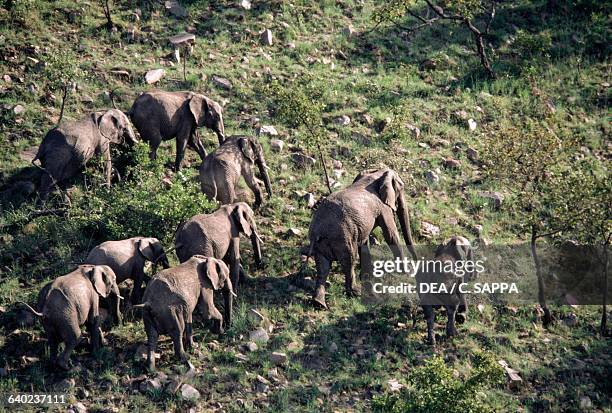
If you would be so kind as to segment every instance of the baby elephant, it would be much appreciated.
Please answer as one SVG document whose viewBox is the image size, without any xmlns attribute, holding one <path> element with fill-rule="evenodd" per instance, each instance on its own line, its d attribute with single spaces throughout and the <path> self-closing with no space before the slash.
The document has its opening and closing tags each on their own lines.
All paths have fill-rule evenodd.
<svg viewBox="0 0 612 413">
<path fill-rule="evenodd" d="M 103 155 L 105 160 L 105 167 L 106 183 L 110 186 L 112 166 L 110 151 L 110 145 L 122 143 L 126 141 L 131 144 L 136 143 L 136 139 L 127 116 L 117 109 L 112 109 L 105 112 L 98 112 L 92 113 L 80 120 L 72 122 L 63 122 L 58 126 L 50 130 L 43 139 L 36 156 L 32 161 L 40 160 L 44 172 L 41 178 L 40 189 L 40 200 L 45 201 L 53 186 L 76 175 L 86 163 L 90 159 L 95 155 Z"/>
<path fill-rule="evenodd" d="M 420 300 L 427 323 L 428 334 L 427 342 L 435 345 L 435 336 L 433 332 L 435 320 L 435 309 L 444 306 L 447 312 L 446 333 L 448 337 L 456 335 L 455 322 L 463 323 L 467 317 L 467 305 L 465 299 L 459 288 L 460 284 L 472 278 L 474 272 L 473 251 L 470 243 L 466 238 L 459 236 L 454 236 L 440 244 L 435 253 L 434 264 L 425 271 L 421 271 L 416 274 L 416 281 Z M 424 283 L 429 284 L 434 283 L 438 285 L 445 284 L 448 293 L 421 293 L 419 285 Z"/>
<path fill-rule="evenodd" d="M 222 261 L 212 258 L 196 255 L 185 262 L 175 267 L 161 271 L 150 282 L 145 291 L 143 304 L 136 306 L 143 308 L 143 319 L 148 341 L 148 365 L 150 370 L 155 370 L 155 353 L 159 334 L 169 334 L 173 341 L 176 357 L 189 365 L 188 357 L 184 350 L 183 342 L 188 350 L 193 347 L 192 330 L 192 315 L 197 305 L 204 319 L 213 321 L 213 330 L 218 333 L 223 333 L 223 317 L 214 305 L 213 292 L 222 288 L 224 296 L 225 325 L 229 325 L 231 321 L 231 311 L 234 292 L 229 277 L 229 271 L 227 267 Z"/>
<path fill-rule="evenodd" d="M 254 165 L 257 165 L 267 192 L 271 198 L 272 194 L 271 185 L 261 145 L 254 136 L 233 136 L 228 138 L 214 151 L 205 157 L 199 171 L 202 192 L 210 198 L 218 201 L 222 204 L 230 204 L 236 201 L 236 195 L 235 188 L 241 176 L 244 177 L 246 183 L 255 195 L 254 210 L 262 204 L 262 192 L 254 172 Z"/>
<path fill-rule="evenodd" d="M 208 215 L 202 214 L 194 216 L 179 226 L 177 230 L 175 239 L 176 253 L 180 261 L 184 262 L 194 255 L 199 254 L 224 260 L 229 265 L 233 287 L 237 289 L 239 278 L 244 274 L 240 262 L 240 233 L 250 238 L 254 253 L 256 264 L 262 267 L 261 239 L 258 234 L 253 211 L 245 202 L 223 206 L 213 213 Z"/>
<path fill-rule="evenodd" d="M 44 297 L 39 297 L 40 312 L 26 304 L 33 313 L 42 318 L 42 323 L 45 330 L 50 348 L 51 361 L 67 371 L 70 366 L 70 354 L 79 342 L 81 335 L 80 327 L 85 323 L 89 332 L 92 352 L 96 352 L 100 347 L 102 339 L 99 315 L 99 297 L 106 298 L 112 293 L 121 299 L 113 270 L 107 266 L 82 265 L 70 273 L 59 277 L 43 288 Z M 65 345 L 64 351 L 57 360 L 58 346 L 62 341 Z"/>
<path fill-rule="evenodd" d="M 155 238 L 136 237 L 123 240 L 105 242 L 92 249 L 84 263 L 96 265 L 107 265 L 112 268 L 116 275 L 118 284 L 127 279 L 134 279 L 134 286 L 130 298 L 131 304 L 139 304 L 142 294 L 142 284 L 145 278 L 144 268 L 146 261 L 150 261 L 155 265 L 161 263 L 164 269 L 169 268 L 169 263 L 164 249 L 160 241 Z"/>
</svg>

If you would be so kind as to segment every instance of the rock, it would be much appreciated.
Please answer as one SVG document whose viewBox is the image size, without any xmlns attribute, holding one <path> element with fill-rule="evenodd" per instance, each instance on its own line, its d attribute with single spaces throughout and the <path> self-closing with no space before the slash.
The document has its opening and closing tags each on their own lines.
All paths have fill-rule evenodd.
<svg viewBox="0 0 612 413">
<path fill-rule="evenodd" d="M 256 134 L 259 136 L 265 135 L 270 136 L 276 136 L 279 134 L 278 133 L 274 126 L 268 125 L 263 125 L 256 129 Z"/>
<path fill-rule="evenodd" d="M 483 313 L 485 309 L 485 305 L 481 304 L 478 304 L 477 307 L 478 312 L 482 314 Z"/>
<path fill-rule="evenodd" d="M 12 109 L 13 113 L 18 116 L 23 114 L 25 112 L 25 108 L 23 105 L 17 104 Z"/>
<path fill-rule="evenodd" d="M 316 159 L 312 157 L 299 153 L 293 153 L 291 156 L 292 161 L 298 166 L 302 168 L 311 167 L 313 167 L 316 163 Z"/>
<path fill-rule="evenodd" d="M 248 342 L 246 345 L 247 349 L 251 352 L 254 352 L 258 350 L 258 347 L 256 343 L 254 342 Z"/>
<path fill-rule="evenodd" d="M 395 379 L 391 379 L 387 381 L 387 387 L 388 391 L 393 392 L 399 392 L 404 386 L 404 385 L 400 383 Z"/>
<path fill-rule="evenodd" d="M 282 152 L 284 146 L 284 142 L 282 140 L 278 139 L 274 139 L 270 141 L 270 143 L 271 149 L 276 152 Z"/>
<path fill-rule="evenodd" d="M 479 154 L 477 150 L 471 147 L 468 147 L 466 151 L 466 155 L 469 160 L 475 163 L 477 162 L 479 158 Z"/>
<path fill-rule="evenodd" d="M 421 229 L 420 231 L 422 236 L 426 238 L 432 238 L 440 234 L 440 228 L 437 226 L 433 224 L 426 221 L 422 221 L 421 224 Z"/>
<path fill-rule="evenodd" d="M 8 84 L 12 83 L 12 79 L 9 74 L 4 74 L 3 77 L 4 82 Z"/>
<path fill-rule="evenodd" d="M 147 379 L 140 383 L 139 388 L 140 392 L 144 393 L 152 391 L 160 390 L 162 389 L 162 385 L 159 379 L 155 378 L 156 379 Z"/>
<path fill-rule="evenodd" d="M 578 324 L 578 318 L 576 314 L 575 313 L 571 313 L 564 317 L 563 320 L 564 324 L 568 326 L 568 327 L 572 327 Z"/>
<path fill-rule="evenodd" d="M 245 10 L 250 10 L 252 6 L 251 1 L 249 0 L 240 0 L 238 4 L 239 6 Z"/>
<path fill-rule="evenodd" d="M 256 386 L 255 390 L 259 393 L 264 393 L 268 392 L 270 386 L 259 382 L 255 384 L 257 385 Z"/>
<path fill-rule="evenodd" d="M 511 368 L 509 366 L 505 360 L 499 360 L 498 362 L 504 369 L 506 373 L 509 384 L 511 388 L 515 388 L 519 386 L 522 382 L 522 378 L 519 376 L 518 372 Z"/>
<path fill-rule="evenodd" d="M 454 112 L 454 115 L 457 120 L 468 120 L 468 113 L 464 110 L 459 110 Z"/>
<path fill-rule="evenodd" d="M 438 65 L 436 61 L 432 59 L 427 59 L 422 62 L 421 61 L 420 68 L 422 70 L 426 70 L 431 71 L 436 69 Z"/>
<path fill-rule="evenodd" d="M 471 131 L 475 131 L 477 127 L 477 124 L 475 120 L 471 118 L 467 120 L 467 122 L 469 130 Z"/>
<path fill-rule="evenodd" d="M 334 342 L 333 342 L 329 345 L 328 350 L 330 353 L 334 353 L 338 351 L 338 347 L 336 343 Z"/>
<path fill-rule="evenodd" d="M 358 143 L 358 144 L 363 145 L 369 146 L 371 143 L 371 141 L 369 137 L 359 132 L 354 131 L 351 135 L 351 139 Z"/>
<path fill-rule="evenodd" d="M 448 158 L 444 160 L 444 166 L 449 169 L 456 169 L 460 167 L 461 166 L 461 162 L 459 160 L 451 158 Z"/>
<path fill-rule="evenodd" d="M 341 161 L 334 159 L 332 161 L 332 165 L 334 169 L 342 169 L 343 165 Z"/>
<path fill-rule="evenodd" d="M 195 34 L 183 32 L 179 34 L 172 36 L 168 39 L 172 45 L 176 48 L 186 45 L 195 43 L 196 38 Z"/>
<path fill-rule="evenodd" d="M 580 400 L 579 405 L 581 410 L 584 411 L 592 408 L 593 406 L 591 399 L 587 396 L 584 396 L 580 398 Z"/>
<path fill-rule="evenodd" d="M 286 364 L 288 360 L 288 358 L 286 354 L 281 352 L 273 352 L 270 357 L 270 361 L 276 365 L 279 365 Z"/>
<path fill-rule="evenodd" d="M 213 74 L 212 78 L 212 82 L 217 86 L 228 91 L 232 89 L 233 87 L 232 83 L 227 79 Z"/>
<path fill-rule="evenodd" d="M 78 402 L 73 405 L 72 404 L 72 409 L 77 413 L 87 413 L 87 409 L 85 405 L 83 403 L 79 402 Z"/>
<path fill-rule="evenodd" d="M 440 179 L 437 173 L 431 170 L 430 170 L 425 173 L 425 177 L 428 183 L 431 184 L 437 184 L 440 180 Z"/>
<path fill-rule="evenodd" d="M 411 133 L 412 131 L 413 136 L 415 139 L 419 139 L 421 133 L 420 129 L 416 126 L 412 124 L 408 123 L 406 123 L 405 126 Z"/>
<path fill-rule="evenodd" d="M 187 10 L 182 6 L 175 0 L 169 0 L 165 2 L 165 7 L 168 12 L 172 15 L 178 18 L 183 18 L 187 17 Z"/>
<path fill-rule="evenodd" d="M 351 121 L 350 117 L 346 115 L 343 115 L 339 117 L 334 119 L 334 123 L 337 125 L 342 126 L 348 126 L 351 122 Z"/>
<path fill-rule="evenodd" d="M 474 231 L 477 235 L 481 235 L 483 231 L 484 228 L 483 225 L 477 224 L 475 225 L 474 226 Z"/>
<path fill-rule="evenodd" d="M 316 201 L 314 195 L 311 193 L 305 193 L 307 194 L 303 195 L 301 199 L 304 201 L 309 209 L 313 208 L 316 203 Z"/>
<path fill-rule="evenodd" d="M 303 233 L 302 232 L 300 229 L 296 228 L 289 228 L 286 233 L 286 236 L 289 237 L 299 236 Z"/>
<path fill-rule="evenodd" d="M 145 80 L 147 84 L 152 84 L 156 83 L 161 80 L 164 76 L 166 72 L 164 69 L 156 69 L 148 71 L 145 75 Z"/>
<path fill-rule="evenodd" d="M 74 388 L 76 385 L 75 379 L 71 378 L 67 378 L 59 382 L 54 385 L 54 390 L 60 393 L 65 393 Z"/>
<path fill-rule="evenodd" d="M 495 208 L 500 208 L 505 198 L 504 195 L 499 192 L 487 191 L 480 191 L 477 195 L 481 197 L 492 201 Z"/>
<path fill-rule="evenodd" d="M 347 38 L 351 39 L 350 38 L 354 37 L 355 33 L 356 33 L 352 25 L 348 25 L 343 31 L 343 33 Z"/>
<path fill-rule="evenodd" d="M 366 113 L 362 114 L 363 123 L 364 123 L 368 126 L 372 126 L 374 123 L 374 118 L 370 115 Z"/>
<path fill-rule="evenodd" d="M 273 44 L 273 38 L 272 31 L 268 29 L 265 29 L 260 35 L 260 41 L 262 45 L 267 46 L 272 46 Z"/>
<path fill-rule="evenodd" d="M 269 340 L 269 336 L 267 332 L 264 328 L 260 327 L 257 328 L 249 333 L 249 339 L 252 341 L 257 341 L 265 343 Z"/>
<path fill-rule="evenodd" d="M 449 140 L 445 139 L 438 139 L 435 144 L 444 147 L 448 147 L 452 144 L 451 143 Z"/>
<path fill-rule="evenodd" d="M 258 311 L 252 308 L 251 310 L 250 308 L 248 315 L 247 315 L 249 320 L 255 324 L 259 325 L 260 324 L 267 318 Z"/>
<path fill-rule="evenodd" d="M 188 384 L 183 384 L 181 387 L 181 397 L 186 400 L 191 401 L 197 401 L 200 397 L 200 393 L 197 389 L 192 386 Z"/>
<path fill-rule="evenodd" d="M 85 94 L 80 97 L 80 102 L 86 104 L 92 104 L 94 103 L 94 99 L 90 96 Z"/>
</svg>

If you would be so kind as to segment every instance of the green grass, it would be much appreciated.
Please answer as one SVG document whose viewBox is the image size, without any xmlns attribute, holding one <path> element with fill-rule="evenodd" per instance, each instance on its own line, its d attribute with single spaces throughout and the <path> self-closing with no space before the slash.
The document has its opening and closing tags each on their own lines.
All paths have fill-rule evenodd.
<svg viewBox="0 0 612 413">
<path fill-rule="evenodd" d="M 99 2 L 35 2 L 26 7 L 22 17 L 0 8 L 0 75 L 9 74 L 13 83 L 0 83 L 0 100 L 8 109 L 0 111 L 0 293 L 4 313 L 0 315 L 0 366 L 9 366 L 9 375 L 0 378 L 0 392 L 44 392 L 67 376 L 49 369 L 41 325 L 19 326 L 17 300 L 33 301 L 44 282 L 69 271 L 95 244 L 114 237 L 154 234 L 170 248 L 176 223 L 192 215 L 215 208 L 197 192 L 198 155 L 188 149 L 183 176 L 173 176 L 171 189 L 158 184 L 174 154 L 173 141 L 163 144 L 158 162 L 147 162 L 145 146 L 114 157 L 128 178 L 108 191 L 98 185 L 103 180 L 100 161 L 89 163 L 85 176 L 74 180 L 73 207 L 65 216 L 35 216 L 34 200 L 11 189 L 17 181 L 37 181 L 37 171 L 19 155 L 39 142 L 59 116 L 59 91 L 49 91 L 45 72 L 27 56 L 44 62 L 47 54 L 71 48 L 86 76 L 69 95 L 65 116 L 70 120 L 111 104 L 105 92 L 116 90 L 118 105 L 126 111 L 139 93 L 150 89 L 197 90 L 224 104 L 227 134 L 255 133 L 255 119 L 275 126 L 285 143 L 309 151 L 305 130 L 287 127 L 277 117 L 263 88 L 274 80 L 294 88 L 308 81 L 321 95 L 326 134 L 324 154 L 343 163 L 340 185 L 348 185 L 360 170 L 387 164 L 400 173 L 407 186 L 415 236 L 419 242 L 437 242 L 454 233 L 476 239 L 475 225 L 483 225 L 483 237 L 496 243 L 521 242 L 506 206 L 496 211 L 477 195 L 480 190 L 500 190 L 495 182 L 479 181 L 479 168 L 467 159 L 466 147 L 480 149 L 481 134 L 497 134 L 505 124 L 546 117 L 560 130 L 578 137 L 593 154 L 609 154 L 609 51 L 599 42 L 606 20 L 597 4 L 593 13 L 576 7 L 542 16 L 543 2 L 517 1 L 499 9 L 491 35 L 498 80 L 486 79 L 466 31 L 442 24 L 408 36 L 392 26 L 370 31 L 375 1 L 285 1 L 253 2 L 253 10 L 244 11 L 231 2 L 188 1 L 189 18 L 176 21 L 160 6 L 142 8 L 143 18 L 134 22 L 133 11 L 141 2 L 113 1 L 117 33 L 106 32 Z M 202 393 L 198 408 L 228 411 L 370 411 L 375 397 L 385 395 L 389 378 L 405 384 L 415 368 L 438 354 L 463 377 L 471 375 L 473 354 L 486 350 L 518 371 L 524 383 L 516 389 L 501 386 L 486 390 L 487 401 L 495 411 L 555 412 L 580 411 L 580 399 L 588 396 L 597 410 L 610 411 L 611 343 L 595 334 L 601 311 L 596 307 L 553 308 L 554 315 L 576 312 L 580 323 L 570 328 L 559 322 L 547 331 L 538 326 L 532 307 L 520 308 L 517 314 L 488 306 L 482 314 L 474 310 L 456 339 L 431 347 L 424 344 L 425 327 L 420 318 L 415 331 L 410 329 L 411 317 L 405 307 L 370 308 L 358 300 L 344 298 L 340 274 L 332 276 L 328 312 L 315 311 L 309 303 L 310 291 L 293 287 L 287 277 L 300 269 L 299 248 L 306 243 L 311 212 L 299 201 L 295 191 L 310 191 L 317 197 L 327 195 L 320 167 L 305 171 L 294 168 L 286 149 L 280 154 L 270 151 L 268 138 L 262 138 L 275 193 L 257 213 L 257 223 L 264 240 L 265 270 L 253 270 L 249 243 L 243 245 L 243 263 L 255 280 L 240 291 L 233 328 L 218 337 L 202 326 L 195 327 L 199 349 L 192 359 L 200 373 L 187 381 Z M 94 411 L 184 411 L 189 403 L 159 391 L 140 393 L 129 381 L 146 373 L 144 363 L 134 358 L 135 349 L 146 340 L 141 321 L 130 322 L 107 333 L 111 345 L 94 358 L 83 348 L 73 356 L 83 367 L 67 375 L 76 379 L 73 396 Z M 181 65 L 161 66 L 172 59 L 167 38 L 186 29 L 196 32 L 196 44 L 187 66 L 187 83 L 183 83 Z M 270 341 L 251 354 L 244 348 L 253 325 L 246 314 L 255 307 L 275 324 Z M 169 339 L 161 341 L 159 369 L 169 375 L 177 374 Z M 278 368 L 278 380 L 269 378 L 271 351 L 287 352 L 289 363 Z M 433 223 L 442 229 L 436 238 L 428 241 L 417 234 L 421 220 Z M 155 87 L 144 84 L 145 71 L 162 66 L 168 74 Z M 275 36 L 273 47 L 260 46 L 258 32 L 269 27 Z M 479 125 L 474 133 L 454 114 L 464 109 Z M 231 80 L 232 91 L 221 90 L 210 81 L 214 74 Z M 431 188 L 424 174 L 439 167 L 440 184 Z M 256 392 L 258 374 L 271 381 L 267 395 Z M 204 130 L 200 131 L 208 151 L 215 149 L 216 137 Z M 462 163 L 457 170 L 445 169 L 442 160 L 453 156 Z M 420 70 L 420 64 L 428 58 L 439 62 L 436 71 Z M 348 114 L 352 123 L 344 127 L 332 123 L 334 118 Z M 359 34 L 349 40 L 342 31 L 351 23 Z M 403 126 L 410 122 L 422 131 L 418 139 Z M 21 103 L 27 111 L 17 118 L 9 109 Z M 129 26 L 136 26 L 136 42 L 124 36 Z M 115 68 L 130 72 L 130 80 L 111 74 Z M 291 227 L 301 229 L 302 236 L 286 237 Z M 81 102 L 82 95 L 93 97 L 93 106 Z M 50 200 L 51 207 L 62 206 L 57 195 Z M 524 31 L 514 43 L 516 25 Z M 390 122 L 382 131 L 377 126 L 389 117 Z M 55 102 L 44 98 L 48 91 L 56 96 Z"/>
</svg>

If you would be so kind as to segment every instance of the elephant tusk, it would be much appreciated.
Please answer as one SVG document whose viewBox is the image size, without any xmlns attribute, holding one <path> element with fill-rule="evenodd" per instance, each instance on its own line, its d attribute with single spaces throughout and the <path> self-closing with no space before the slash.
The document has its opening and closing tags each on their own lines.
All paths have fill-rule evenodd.
<svg viewBox="0 0 612 413">
<path fill-rule="evenodd" d="M 266 170 L 270 170 L 271 169 L 267 164 L 263 164 L 263 166 Z"/>
<path fill-rule="evenodd" d="M 238 297 L 236 293 L 232 290 L 230 290 L 230 294 L 234 297 L 236 298 Z"/>
<path fill-rule="evenodd" d="M 116 294 L 118 299 L 122 300 L 126 299 L 124 297 L 118 294 Z"/>
</svg>

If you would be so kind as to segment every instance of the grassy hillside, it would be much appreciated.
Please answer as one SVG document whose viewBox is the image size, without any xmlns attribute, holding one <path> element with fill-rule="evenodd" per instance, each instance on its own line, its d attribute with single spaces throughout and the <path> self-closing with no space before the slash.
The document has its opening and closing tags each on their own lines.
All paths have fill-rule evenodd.
<svg viewBox="0 0 612 413">
<path fill-rule="evenodd" d="M 310 290 L 292 282 L 302 265 L 299 250 L 306 242 L 311 212 L 300 198 L 306 191 L 318 198 L 327 194 L 319 160 L 313 169 L 294 165 L 289 153 L 300 150 L 314 157 L 318 155 L 308 138 L 308 128 L 294 128 L 278 115 L 267 86 L 276 82 L 290 90 L 304 91 L 322 106 L 325 133 L 322 145 L 335 189 L 349 184 L 360 170 L 386 165 L 399 172 L 407 185 L 414 235 L 420 243 L 436 243 L 455 233 L 490 244 L 524 242 L 507 202 L 497 209 L 480 191 L 506 191 L 497 181 L 483 179 L 480 164 L 467 153 L 482 152 L 482 136 L 503 136 L 507 128 L 543 119 L 559 131 L 581 139 L 582 151 L 606 164 L 610 157 L 609 8 L 607 2 L 563 2 L 553 11 L 540 1 L 511 1 L 499 7 L 489 37 L 498 78 L 491 81 L 481 69 L 468 32 L 449 23 L 435 24 L 412 34 L 390 23 L 375 27 L 371 17 L 378 3 L 370 0 L 255 1 L 249 11 L 234 1 L 184 1 L 187 17 L 178 18 L 157 1 L 112 1 L 112 18 L 117 30 L 107 31 L 101 4 L 96 1 L 48 1 L 14 0 L 0 10 L 0 282 L 0 393 L 65 391 L 92 411 L 208 411 L 365 411 L 392 404 L 389 379 L 408 385 L 413 378 L 449 373 L 426 362 L 440 355 L 451 373 L 461 381 L 475 375 L 475 356 L 480 350 L 518 371 L 523 381 L 519 386 L 502 385 L 470 390 L 469 399 L 484 391 L 484 410 L 529 412 L 610 411 L 612 352 L 609 340 L 596 335 L 599 307 L 552 308 L 559 323 L 543 330 L 535 307 L 475 309 L 455 340 L 431 347 L 424 344 L 425 326 L 421 319 L 413 331 L 407 307 L 372 308 L 344 296 L 340 276 L 333 277 L 328 311 L 316 311 L 309 302 Z M 140 235 L 156 236 L 171 248 L 176 225 L 190 216 L 216 209 L 199 191 L 197 179 L 198 155 L 188 149 L 185 168 L 175 175 L 169 167 L 175 156 L 174 140 L 163 144 L 157 162 L 149 162 L 145 143 L 130 150 L 114 149 L 114 160 L 124 179 L 109 190 L 103 187 L 102 161 L 94 160 L 69 190 L 72 207 L 67 209 L 58 194 L 46 205 L 56 213 L 40 213 L 33 192 L 40 173 L 29 162 L 46 131 L 58 122 L 62 94 L 50 81 L 59 60 L 79 73 L 69 91 L 64 118 L 77 119 L 91 110 L 111 107 L 111 90 L 120 109 L 127 110 L 138 93 L 152 89 L 200 91 L 223 105 L 226 134 L 254 134 L 259 125 L 274 125 L 285 145 L 280 153 L 272 150 L 269 136 L 261 136 L 275 193 L 257 213 L 257 223 L 264 240 L 265 269 L 255 270 L 249 244 L 244 243 L 243 264 L 254 278 L 241 292 L 234 325 L 224 336 L 216 336 L 206 328 L 196 327 L 195 375 L 184 376 L 175 363 L 168 338 L 161 343 L 159 367 L 169 378 L 181 377 L 200 391 L 202 397 L 194 404 L 171 392 L 140 384 L 156 376 L 148 374 L 138 352 L 146 339 L 141 320 L 130 322 L 107 333 L 108 344 L 95 359 L 84 348 L 73 357 L 80 365 L 67 375 L 49 368 L 42 329 L 14 302 L 33 301 L 42 284 L 81 263 L 91 248 L 104 240 Z M 196 43 L 186 64 L 186 81 L 167 38 L 184 31 L 196 34 Z M 273 326 L 269 341 L 251 352 L 244 347 L 257 323 L 249 317 L 250 308 L 259 310 Z M 145 84 L 146 71 L 163 67 L 167 74 L 155 85 Z M 211 132 L 199 131 L 209 152 L 217 146 L 217 139 Z M 276 367 L 270 358 L 274 350 L 288 354 L 288 363 Z M 263 46 L 259 32 L 270 28 L 274 44 Z M 432 237 L 421 232 L 423 221 L 440 228 Z M 228 79 L 232 88 L 221 87 L 214 77 Z M 578 319 L 574 326 L 562 321 L 572 314 Z"/>
</svg>

